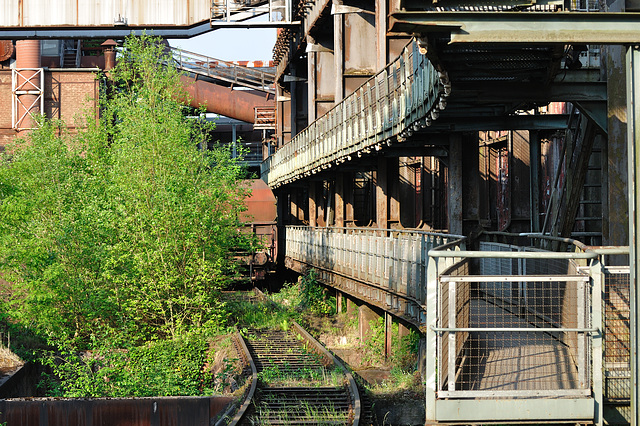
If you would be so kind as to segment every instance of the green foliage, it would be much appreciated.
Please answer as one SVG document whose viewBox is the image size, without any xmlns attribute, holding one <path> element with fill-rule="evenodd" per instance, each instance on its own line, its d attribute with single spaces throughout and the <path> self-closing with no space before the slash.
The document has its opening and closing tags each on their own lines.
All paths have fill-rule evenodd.
<svg viewBox="0 0 640 426">
<path fill-rule="evenodd" d="M 227 302 L 227 308 L 230 313 L 230 321 L 242 328 L 259 328 L 288 329 L 292 321 L 300 319 L 299 313 L 281 306 L 279 306 L 268 300 L 251 302 L 247 301 L 238 300 L 236 301 Z"/>
<path fill-rule="evenodd" d="M 237 232 L 237 219 L 246 190 L 240 183 L 246 172 L 222 147 L 204 153 L 196 147 L 207 140 L 207 124 L 185 116 L 181 100 L 187 99 L 177 70 L 163 65 L 163 44 L 152 37 L 128 38 L 118 64 L 105 79 L 98 120 L 92 112 L 84 117 L 85 130 L 73 135 L 63 132 L 64 123 L 41 119 L 39 128 L 0 156 L 0 273 L 13 284 L 10 316 L 56 343 L 73 344 L 70 350 L 91 347 L 91 338 L 110 339 L 115 346 L 128 341 L 139 346 L 152 339 L 175 338 L 192 329 L 217 329 L 225 324 L 226 311 L 218 293 L 237 269 L 232 253 L 253 243 Z"/>
<path fill-rule="evenodd" d="M 206 340 L 199 336 L 184 336 L 175 340 L 153 342 L 126 350 L 95 344 L 96 350 L 83 353 L 76 352 L 72 345 L 64 345 L 61 352 L 56 355 L 50 354 L 42 359 L 61 381 L 51 380 L 47 385 L 50 396 L 79 397 L 135 397 L 181 395 L 200 395 L 213 379 L 209 373 L 204 373 L 202 367 L 205 360 L 207 345 Z"/>
<path fill-rule="evenodd" d="M 298 283 L 290 283 L 285 285 L 280 292 L 271 296 L 272 300 L 286 307 L 299 311 L 307 312 L 317 315 L 330 315 L 335 314 L 335 308 L 336 302 L 335 297 L 328 294 L 326 290 L 317 280 L 317 273 L 313 268 L 305 275 L 300 277 Z"/>
<path fill-rule="evenodd" d="M 411 329 L 407 335 L 399 337 L 399 324 L 393 323 L 391 329 L 392 336 L 391 345 L 391 358 L 388 362 L 403 370 L 411 370 L 415 368 L 414 364 L 417 353 L 418 354 L 420 334 Z M 385 359 L 384 347 L 385 345 L 385 329 L 384 318 L 380 316 L 377 320 L 369 322 L 369 331 L 363 342 L 364 348 L 364 359 L 370 363 L 383 363 Z"/>
</svg>

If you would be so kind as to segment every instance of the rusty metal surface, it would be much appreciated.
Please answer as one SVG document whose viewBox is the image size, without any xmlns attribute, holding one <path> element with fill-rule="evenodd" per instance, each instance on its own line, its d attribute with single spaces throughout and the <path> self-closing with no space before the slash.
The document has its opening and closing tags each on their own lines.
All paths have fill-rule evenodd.
<svg viewBox="0 0 640 426">
<path fill-rule="evenodd" d="M 138 426 L 167 425 L 208 425 L 234 399 L 229 397 L 157 397 L 159 398 L 85 399 L 18 399 L 0 400 L 0 421 L 10 425 L 33 426 L 52 426 L 56 425 L 73 426 L 106 425 L 134 425 Z"/>
<path fill-rule="evenodd" d="M 205 81 L 199 80 L 184 76 L 181 78 L 189 95 L 192 106 L 197 107 L 201 105 L 206 105 L 207 111 L 233 118 L 250 123 L 253 123 L 255 119 L 255 113 L 254 108 L 258 106 L 265 106 L 274 107 L 274 100 L 272 96 L 267 96 L 263 93 L 253 91 L 235 90 L 219 85 Z"/>
<path fill-rule="evenodd" d="M 246 211 L 241 213 L 240 220 L 255 222 L 275 222 L 277 215 L 276 199 L 272 191 L 264 181 L 260 179 L 255 179 L 250 181 L 251 196 L 245 199 Z"/>
<path fill-rule="evenodd" d="M 8 59 L 13 55 L 14 49 L 13 42 L 10 40 L 0 40 L 0 62 Z"/>
</svg>

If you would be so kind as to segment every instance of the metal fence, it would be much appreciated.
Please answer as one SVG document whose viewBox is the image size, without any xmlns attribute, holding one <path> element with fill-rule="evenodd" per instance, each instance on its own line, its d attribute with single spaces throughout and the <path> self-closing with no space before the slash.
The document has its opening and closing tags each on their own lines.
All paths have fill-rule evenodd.
<svg viewBox="0 0 640 426">
<path fill-rule="evenodd" d="M 415 230 L 385 230 L 369 228 L 355 228 L 288 226 L 285 228 L 286 248 L 285 257 L 333 275 L 322 280 L 328 283 L 336 282 L 338 287 L 344 285 L 344 281 L 340 277 L 360 284 L 348 287 L 363 294 L 353 294 L 362 298 L 372 299 L 389 311 L 395 311 L 400 314 L 407 314 L 424 326 L 423 309 L 426 295 L 425 290 L 428 250 L 464 237 L 446 234 L 431 233 Z M 407 302 L 418 307 L 421 312 L 407 313 Z"/>
<path fill-rule="evenodd" d="M 479 247 L 484 251 L 493 251 L 497 257 L 502 253 L 517 251 L 540 254 L 539 258 L 516 258 L 488 257 L 471 262 L 467 258 L 440 276 L 439 339 L 439 397 L 512 397 L 590 395 L 590 372 L 587 357 L 590 341 L 587 333 L 595 331 L 587 326 L 590 307 L 588 293 L 589 275 L 577 272 L 577 266 L 573 260 L 549 258 L 548 253 L 493 243 L 484 243 Z M 478 274 L 471 274 L 471 269 L 476 269 Z"/>
<path fill-rule="evenodd" d="M 428 324 L 427 351 L 427 419 L 448 421 L 592 420 L 598 416 L 592 392 L 602 394 L 602 379 L 598 352 L 600 323 L 601 279 L 593 279 L 598 253 L 581 250 L 570 252 L 550 252 L 531 247 L 521 247 L 498 243 L 480 243 L 480 251 L 461 251 L 453 252 L 435 249 L 428 252 L 431 258 L 426 309 L 435 311 Z"/>
<path fill-rule="evenodd" d="M 202 75 L 221 80 L 236 86 L 259 90 L 269 93 L 275 93 L 275 74 L 258 67 L 250 67 L 244 66 L 231 62 L 213 58 L 196 53 L 176 48 L 170 48 L 170 53 L 177 68 L 187 72 Z"/>
<path fill-rule="evenodd" d="M 450 92 L 450 84 L 446 73 L 439 73 L 419 50 L 415 40 L 404 49 L 400 56 L 323 116 L 314 122 L 262 163 L 262 177 L 273 188 L 351 160 L 356 157 L 380 150 L 382 145 L 402 141 L 404 132 L 413 132 L 415 128 L 430 125 L 432 120 L 438 118 L 438 111 L 446 106 L 446 98 Z"/>
</svg>

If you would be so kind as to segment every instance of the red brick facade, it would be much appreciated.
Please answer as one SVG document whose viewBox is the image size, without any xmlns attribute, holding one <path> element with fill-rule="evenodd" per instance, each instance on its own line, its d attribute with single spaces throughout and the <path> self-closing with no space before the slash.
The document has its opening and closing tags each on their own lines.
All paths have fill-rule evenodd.
<svg viewBox="0 0 640 426">
<path fill-rule="evenodd" d="M 99 89 L 99 82 L 96 78 L 95 70 L 57 70 L 45 71 L 44 83 L 45 101 L 45 115 L 50 118 L 63 119 L 70 131 L 74 132 L 79 124 L 76 120 L 86 109 L 95 110 Z M 19 134 L 12 128 L 12 70 L 6 69 L 0 69 L 0 149 Z"/>
</svg>

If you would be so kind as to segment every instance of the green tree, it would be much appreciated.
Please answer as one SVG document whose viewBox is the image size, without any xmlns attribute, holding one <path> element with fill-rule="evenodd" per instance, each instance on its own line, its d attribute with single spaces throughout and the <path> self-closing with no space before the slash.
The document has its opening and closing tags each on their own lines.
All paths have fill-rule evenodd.
<svg viewBox="0 0 640 426">
<path fill-rule="evenodd" d="M 174 337 L 190 330 L 223 325 L 226 316 L 218 294 L 235 270 L 234 250 L 253 244 L 238 232 L 238 218 L 247 189 L 241 184 L 246 172 L 224 147 L 202 152 L 196 145 L 208 142 L 208 125 L 187 115 L 181 101 L 187 98 L 178 73 L 163 56 L 163 43 L 149 36 L 127 38 L 116 67 L 104 79 L 99 118 L 93 110 L 83 116 L 85 130 L 73 135 L 64 132 L 64 123 L 42 120 L 39 128 L 0 156 L 0 271 L 13 284 L 11 306 L 13 318 L 33 328 L 53 342 L 73 340 L 76 347 L 87 347 L 92 338 L 110 336 L 114 343 L 129 342 L 140 344 L 149 340 Z"/>
</svg>

